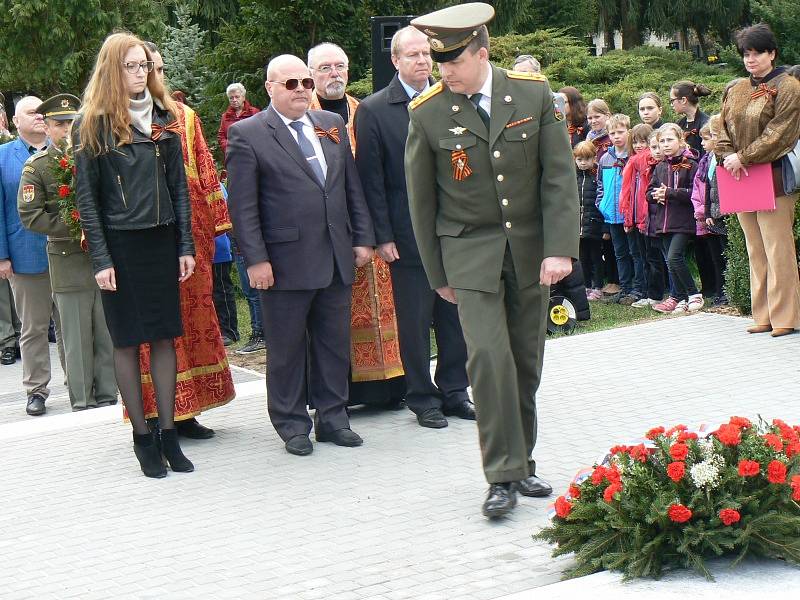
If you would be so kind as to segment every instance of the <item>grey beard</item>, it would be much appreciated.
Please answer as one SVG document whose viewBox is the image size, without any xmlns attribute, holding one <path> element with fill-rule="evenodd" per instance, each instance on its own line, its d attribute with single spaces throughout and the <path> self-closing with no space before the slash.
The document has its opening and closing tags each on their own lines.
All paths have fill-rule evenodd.
<svg viewBox="0 0 800 600">
<path fill-rule="evenodd" d="M 328 98 L 332 100 L 343 98 L 345 90 L 345 86 L 344 82 L 338 81 L 333 81 L 328 83 L 325 87 L 325 91 Z"/>
</svg>

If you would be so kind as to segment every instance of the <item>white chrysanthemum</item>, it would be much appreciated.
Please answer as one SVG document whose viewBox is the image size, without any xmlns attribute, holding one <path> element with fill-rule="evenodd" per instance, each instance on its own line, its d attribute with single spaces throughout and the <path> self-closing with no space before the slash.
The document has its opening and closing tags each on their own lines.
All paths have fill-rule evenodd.
<svg viewBox="0 0 800 600">
<path fill-rule="evenodd" d="M 709 438 L 702 438 L 697 441 L 698 446 L 704 459 L 708 459 L 714 456 L 714 450 L 713 441 Z"/>
<path fill-rule="evenodd" d="M 715 488 L 720 482 L 720 471 L 724 464 L 724 460 L 722 456 L 712 452 L 705 460 L 692 466 L 690 470 L 690 475 L 696 487 L 700 488 L 704 487 Z"/>
</svg>

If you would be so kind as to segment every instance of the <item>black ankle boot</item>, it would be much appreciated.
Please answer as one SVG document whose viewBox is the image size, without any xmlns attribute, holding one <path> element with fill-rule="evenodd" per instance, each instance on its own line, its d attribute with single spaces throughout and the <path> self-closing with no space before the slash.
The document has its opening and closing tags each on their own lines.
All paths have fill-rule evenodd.
<svg viewBox="0 0 800 600">
<path fill-rule="evenodd" d="M 159 453 L 161 457 L 162 464 L 166 467 L 166 460 L 163 454 L 162 443 L 160 434 L 159 421 L 157 417 L 154 417 L 146 420 L 148 427 L 153 435 L 153 438 Z"/>
<path fill-rule="evenodd" d="M 157 447 L 152 433 L 144 434 L 139 434 L 133 433 L 134 451 L 143 472 L 147 477 L 156 478 L 164 478 L 167 474 L 166 469 L 161 459 L 161 454 Z"/>
<path fill-rule="evenodd" d="M 175 428 L 170 429 L 161 429 L 161 441 L 163 453 L 168 462 L 171 469 L 175 472 L 191 472 L 195 469 L 193 465 L 185 456 L 182 451 L 178 442 L 177 432 Z"/>
</svg>

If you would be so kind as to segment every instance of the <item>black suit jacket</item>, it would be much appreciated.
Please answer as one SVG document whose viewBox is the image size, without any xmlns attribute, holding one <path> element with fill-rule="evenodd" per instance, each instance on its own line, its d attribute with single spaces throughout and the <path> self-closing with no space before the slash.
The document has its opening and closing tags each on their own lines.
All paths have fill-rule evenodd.
<svg viewBox="0 0 800 600">
<path fill-rule="evenodd" d="M 355 129 L 357 144 L 356 162 L 374 225 L 377 244 L 395 241 L 400 259 L 395 265 L 402 266 L 422 266 L 412 226 L 408 204 L 404 163 L 405 146 L 408 130 L 409 118 L 407 106 L 409 98 L 396 73 L 389 85 L 361 102 L 355 114 Z"/>
<path fill-rule="evenodd" d="M 315 177 L 292 134 L 272 107 L 229 128 L 226 161 L 229 185 L 229 206 L 238 246 L 248 266 L 269 260 L 275 279 L 274 290 L 307 290 L 327 287 L 331 283 L 334 264 L 346 285 L 354 280 L 353 246 L 374 246 L 374 233 L 343 120 L 336 114 L 325 111 L 311 111 L 307 113 L 312 123 L 326 130 L 338 127 L 340 140 L 337 144 L 327 136 L 320 139 L 327 164 L 327 173 L 324 188 Z"/>
</svg>

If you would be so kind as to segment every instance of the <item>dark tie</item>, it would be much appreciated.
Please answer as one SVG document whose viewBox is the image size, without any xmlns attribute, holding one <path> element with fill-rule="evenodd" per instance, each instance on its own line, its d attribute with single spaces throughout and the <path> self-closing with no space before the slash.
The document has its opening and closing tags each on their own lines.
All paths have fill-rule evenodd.
<svg viewBox="0 0 800 600">
<path fill-rule="evenodd" d="M 475 105 L 478 114 L 486 127 L 487 131 L 489 130 L 490 117 L 488 113 L 481 107 L 479 103 L 483 96 L 483 93 L 475 93 L 470 97 L 470 101 Z"/>
<path fill-rule="evenodd" d="M 288 125 L 297 132 L 297 142 L 300 149 L 323 188 L 325 184 L 325 177 L 317 155 L 312 144 L 305 136 L 302 131 L 304 124 L 300 121 L 292 121 Z"/>
<path fill-rule="evenodd" d="M 415 91 L 411 98 L 412 100 L 417 98 L 420 94 L 420 92 L 419 91 Z"/>
</svg>

